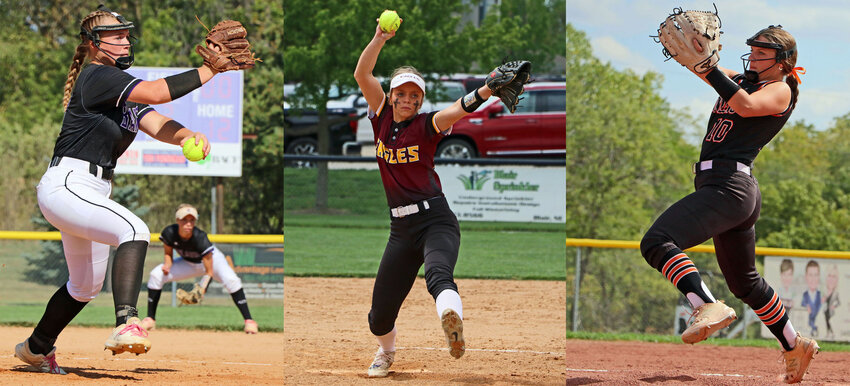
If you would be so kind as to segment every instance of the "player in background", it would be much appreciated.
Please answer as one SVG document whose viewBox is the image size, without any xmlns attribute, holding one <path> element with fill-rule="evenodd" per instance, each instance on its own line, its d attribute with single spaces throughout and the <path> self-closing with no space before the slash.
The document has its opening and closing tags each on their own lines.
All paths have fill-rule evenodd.
<svg viewBox="0 0 850 386">
<path fill-rule="evenodd" d="M 244 331 L 249 334 L 257 334 L 258 326 L 251 316 L 240 280 L 222 252 L 210 242 L 206 233 L 196 226 L 198 215 L 197 209 L 188 204 L 180 204 L 177 209 L 175 215 L 177 223 L 168 226 L 161 232 L 160 239 L 164 245 L 164 263 L 157 266 L 150 272 L 148 283 L 148 302 L 147 317 L 141 321 L 142 327 L 149 331 L 155 328 L 156 310 L 164 284 L 200 276 L 201 290 L 204 294 L 212 278 L 218 281 L 227 289 L 244 319 Z M 180 256 L 176 258 L 172 257 L 175 250 Z"/>
<path fill-rule="evenodd" d="M 115 354 L 127 351 L 138 354 L 147 352 L 151 346 L 147 333 L 139 324 L 136 305 L 141 285 L 143 265 L 150 237 L 148 226 L 132 212 L 110 199 L 113 171 L 118 158 L 134 139 L 139 129 L 157 140 L 179 146 L 188 140 L 203 140 L 205 156 L 210 152 L 209 142 L 204 135 L 190 130 L 153 110 L 148 104 L 164 103 L 179 98 L 210 80 L 216 72 L 205 66 L 155 81 L 142 81 L 122 71 L 133 65 L 133 39 L 129 36 L 134 24 L 100 5 L 97 11 L 87 15 L 80 23 L 80 41 L 67 76 L 63 101 L 65 113 L 50 165 L 36 188 L 39 206 L 45 218 L 60 231 L 69 274 L 69 281 L 60 287 L 48 302 L 43 316 L 27 339 L 15 347 L 15 356 L 44 373 L 66 374 L 56 363 L 54 343 L 61 332 L 86 304 L 98 295 L 105 279 L 110 246 L 117 246 L 111 275 L 116 326 L 104 345 Z"/>
<path fill-rule="evenodd" d="M 784 352 L 786 382 L 800 382 L 819 346 L 813 339 L 802 337 L 796 332 L 778 295 L 756 270 L 754 225 L 760 214 L 761 196 L 757 182 L 751 172 L 752 163 L 759 152 L 782 128 L 796 105 L 799 84 L 796 43 L 792 35 L 780 27 L 770 26 L 759 31 L 745 42 L 752 51 L 742 56 L 745 73 L 717 67 L 697 75 L 716 90 L 719 95 L 708 122 L 707 133 L 702 141 L 700 161 L 694 165 L 696 191 L 675 203 L 659 216 L 641 241 L 641 252 L 649 264 L 663 274 L 689 300 L 694 311 L 694 322 L 682 335 L 683 342 L 692 344 L 702 341 L 718 330 L 729 325 L 736 317 L 733 309 L 716 300 L 702 280 L 697 269 L 684 250 L 713 238 L 719 266 L 732 293 L 751 307 L 778 340 Z"/>
</svg>

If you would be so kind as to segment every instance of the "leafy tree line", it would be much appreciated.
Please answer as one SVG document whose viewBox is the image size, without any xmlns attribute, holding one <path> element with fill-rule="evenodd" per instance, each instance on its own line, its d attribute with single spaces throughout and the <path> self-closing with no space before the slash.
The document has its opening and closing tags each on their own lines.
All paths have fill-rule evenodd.
<svg viewBox="0 0 850 386">
<path fill-rule="evenodd" d="M 253 69 L 245 72 L 243 166 L 241 178 L 224 178 L 224 227 L 219 233 L 282 233 L 283 211 L 282 195 L 283 187 L 282 159 L 283 9 L 280 0 L 196 0 L 163 0 L 155 3 L 133 0 L 110 6 L 136 24 L 133 34 L 139 38 L 136 48 L 136 66 L 198 67 L 203 61 L 194 51 L 194 46 L 202 42 L 207 30 L 195 19 L 196 15 L 209 27 L 226 18 L 241 20 L 248 30 L 252 48 L 263 61 Z M 0 195 L 0 210 L 7 215 L 0 219 L 0 229 L 44 229 L 30 221 L 31 216 L 41 217 L 35 201 L 35 186 L 47 166 L 62 119 L 62 92 L 73 53 L 79 41 L 79 21 L 96 7 L 97 3 L 78 1 L 58 2 L 46 0 L 30 1 L 0 1 L 0 31 L 6 38 L 0 48 L 0 123 L 0 150 Z M 115 177 L 115 187 L 132 186 L 138 189 L 137 205 L 151 209 L 143 218 L 154 233 L 173 221 L 173 209 L 181 202 L 194 203 L 202 213 L 199 226 L 209 230 L 210 191 L 215 182 L 213 177 L 187 177 L 126 175 Z"/>
<path fill-rule="evenodd" d="M 499 64 L 503 58 L 531 60 L 535 73 L 546 73 L 560 67 L 555 59 L 564 53 L 565 0 L 519 0 L 504 2 L 492 7 L 479 27 L 463 21 L 463 16 L 471 11 L 474 2 L 458 0 L 430 0 L 414 1 L 392 0 L 380 3 L 361 1 L 332 0 L 320 2 L 308 0 L 287 0 L 285 17 L 286 33 L 284 40 L 287 82 L 300 82 L 299 99 L 291 101 L 296 105 L 317 106 L 320 127 L 327 127 L 326 108 L 331 88 L 356 89 L 353 73 L 360 54 L 374 35 L 377 18 L 384 9 L 395 9 L 403 20 L 400 29 L 382 50 L 373 73 L 377 76 L 389 77 L 393 69 L 403 65 L 413 65 L 430 80 L 440 75 L 469 72 L 487 72 Z M 316 208 L 320 211 L 327 210 L 327 165 L 321 162 L 318 169 Z M 318 138 L 319 153 L 328 154 L 329 142 L 327 131 L 319 129 Z"/>
<path fill-rule="evenodd" d="M 567 54 L 567 90 L 581 90 L 568 93 L 567 114 L 567 237 L 639 240 L 657 216 L 671 204 L 693 190 L 693 177 L 689 166 L 698 159 L 699 147 L 683 139 L 694 125 L 705 126 L 684 112 L 674 110 L 659 94 L 662 75 L 651 72 L 641 75 L 628 70 L 621 72 L 593 57 L 587 35 L 568 24 L 566 28 Z M 752 168 L 762 190 L 762 215 L 756 225 L 757 245 L 762 246 L 827 250 L 850 250 L 850 171 L 846 166 L 850 160 L 850 113 L 836 118 L 833 125 L 824 131 L 815 131 L 812 126 L 800 121 L 790 122 L 762 151 Z M 666 332 L 672 330 L 672 316 L 680 294 L 659 273 L 648 265 L 637 250 L 582 249 L 581 276 L 575 276 L 575 247 L 567 250 L 567 281 L 580 280 L 580 329 L 587 331 L 617 331 Z M 713 293 L 742 313 L 746 306 L 729 293 L 713 254 L 695 253 L 692 257 Z M 568 291 L 568 311 L 572 311 L 572 291 Z M 693 87 L 708 87 L 695 79 Z"/>
</svg>

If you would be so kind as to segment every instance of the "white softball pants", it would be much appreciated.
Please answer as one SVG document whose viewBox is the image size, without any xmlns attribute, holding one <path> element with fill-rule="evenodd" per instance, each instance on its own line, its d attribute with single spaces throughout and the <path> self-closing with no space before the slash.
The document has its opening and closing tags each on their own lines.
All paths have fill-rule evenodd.
<svg viewBox="0 0 850 386">
<path fill-rule="evenodd" d="M 168 275 L 164 275 L 162 270 L 163 264 L 156 266 L 150 273 L 147 288 L 154 290 L 161 290 L 165 283 L 201 276 L 205 274 L 205 270 L 202 263 L 193 263 L 185 260 L 181 257 L 177 257 L 173 259 L 171 268 Z M 229 293 L 233 293 L 242 288 L 242 282 L 228 263 L 224 255 L 218 248 L 214 247 L 212 252 L 213 266 L 213 279 L 221 283 Z"/>
<path fill-rule="evenodd" d="M 62 164 L 48 168 L 36 188 L 39 207 L 45 218 L 60 231 L 66 261 L 69 271 L 68 291 L 73 298 L 81 302 L 88 302 L 95 298 L 102 288 L 105 277 L 109 255 L 109 246 L 116 246 L 129 241 L 150 241 L 150 232 L 146 224 L 135 214 L 109 198 L 112 190 L 111 181 L 99 179 L 88 172 L 88 162 L 64 158 Z"/>
</svg>

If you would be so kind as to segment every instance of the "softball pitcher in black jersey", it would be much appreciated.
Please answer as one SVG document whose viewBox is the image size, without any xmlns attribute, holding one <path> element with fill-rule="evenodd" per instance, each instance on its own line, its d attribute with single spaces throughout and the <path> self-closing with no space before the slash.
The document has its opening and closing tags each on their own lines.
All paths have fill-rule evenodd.
<svg viewBox="0 0 850 386">
<path fill-rule="evenodd" d="M 241 282 L 223 253 L 210 242 L 206 232 L 196 227 L 198 212 L 196 208 L 189 204 L 180 204 L 175 213 L 176 223 L 165 227 L 160 235 L 164 250 L 164 262 L 156 267 L 150 272 L 147 285 L 148 293 L 148 302 L 147 317 L 141 321 L 141 326 L 149 332 L 156 327 L 156 312 L 163 285 L 167 283 L 200 276 L 199 284 L 204 294 L 212 279 L 219 281 L 231 295 L 244 320 L 243 330 L 249 334 L 257 334 L 258 326 L 251 316 Z M 174 252 L 180 255 L 176 258 L 173 257 Z"/>
<path fill-rule="evenodd" d="M 372 72 L 379 53 L 386 41 L 394 36 L 395 32 L 385 33 L 377 25 L 374 36 L 360 56 L 354 75 L 367 102 L 375 139 L 377 160 L 390 209 L 391 223 L 390 236 L 376 276 L 368 319 L 371 332 L 377 337 L 379 347 L 367 374 L 372 377 L 386 377 L 394 360 L 396 331 L 395 322 L 402 304 L 413 284 L 420 267 L 424 264 L 427 289 L 434 299 L 451 354 L 454 358 L 460 358 L 465 352 L 462 321 L 463 313 L 461 300 L 453 276 L 460 243 L 460 235 L 458 223 L 442 192 L 439 177 L 434 170 L 434 155 L 437 144 L 448 133 L 455 122 L 478 107 L 492 95 L 486 84 L 442 111 L 418 114 L 427 89 L 423 78 L 414 68 L 406 66 L 396 70 L 390 82 L 390 92 L 386 94 Z"/>
<path fill-rule="evenodd" d="M 42 372 L 65 374 L 56 362 L 54 343 L 62 330 L 100 291 L 105 277 L 110 246 L 116 246 L 111 278 L 115 310 L 116 326 L 104 345 L 115 354 L 127 351 L 138 354 L 147 352 L 152 347 L 145 330 L 139 326 L 136 305 L 141 285 L 143 265 L 150 235 L 146 224 L 130 211 L 110 199 L 113 171 L 119 156 L 125 151 L 140 129 L 155 139 L 176 145 L 188 140 L 203 140 L 205 157 L 209 152 L 209 142 L 205 137 L 154 111 L 148 104 L 165 103 L 188 93 L 212 78 L 214 72 L 206 66 L 162 79 L 145 82 L 124 72 L 133 62 L 132 38 L 129 33 L 134 24 L 101 6 L 80 22 L 80 39 L 66 81 L 63 102 L 65 114 L 49 167 L 37 187 L 38 204 L 45 218 L 61 232 L 64 253 L 69 270 L 69 280 L 50 298 L 43 315 L 30 337 L 15 347 L 15 356 Z"/>
<path fill-rule="evenodd" d="M 676 202 L 657 219 L 641 240 L 641 252 L 649 264 L 661 272 L 689 301 L 694 311 L 694 322 L 682 335 L 683 342 L 692 344 L 704 340 L 718 330 L 729 325 L 736 317 L 734 310 L 714 298 L 701 279 L 699 272 L 684 251 L 713 237 L 718 262 L 731 292 L 750 306 L 782 345 L 786 366 L 785 381 L 799 383 L 818 348 L 814 340 L 800 336 L 793 327 L 778 295 L 755 269 L 755 224 L 760 212 L 761 197 L 757 181 L 752 174 L 752 164 L 759 151 L 780 131 L 796 105 L 799 80 L 798 71 L 805 73 L 802 68 L 796 67 L 797 51 L 794 38 L 779 26 L 771 26 L 761 30 L 746 41 L 752 52 L 742 56 L 745 70 L 743 74 L 717 67 L 699 76 L 716 90 L 720 96 L 714 105 L 702 143 L 700 158 L 693 168 L 695 175 L 695 192 Z"/>
</svg>

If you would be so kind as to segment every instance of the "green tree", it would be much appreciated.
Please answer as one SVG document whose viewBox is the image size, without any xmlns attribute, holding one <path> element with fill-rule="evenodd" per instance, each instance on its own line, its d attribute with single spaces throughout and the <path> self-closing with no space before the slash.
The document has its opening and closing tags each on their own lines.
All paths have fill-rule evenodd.
<svg viewBox="0 0 850 386">
<path fill-rule="evenodd" d="M 651 72 L 641 75 L 628 71 L 619 71 L 593 57 L 589 43 L 584 33 L 566 24 L 567 68 L 567 90 L 582 90 L 568 93 L 567 107 L 566 182 L 567 237 L 613 239 L 639 239 L 655 217 L 671 204 L 692 190 L 690 165 L 697 157 L 696 149 L 683 140 L 682 124 L 692 124 L 686 114 L 672 109 L 659 94 L 661 75 Z M 577 280 L 582 288 L 581 314 L 583 323 L 602 330 L 626 330 L 639 325 L 649 331 L 656 331 L 669 325 L 669 317 L 678 295 L 663 278 L 644 261 L 639 252 L 632 250 L 614 251 L 584 249 L 582 253 L 581 275 L 576 278 L 572 256 L 568 254 L 567 272 L 568 280 Z M 658 312 L 660 307 L 668 308 L 670 313 Z M 702 87 L 696 78 L 693 87 Z"/>
</svg>

